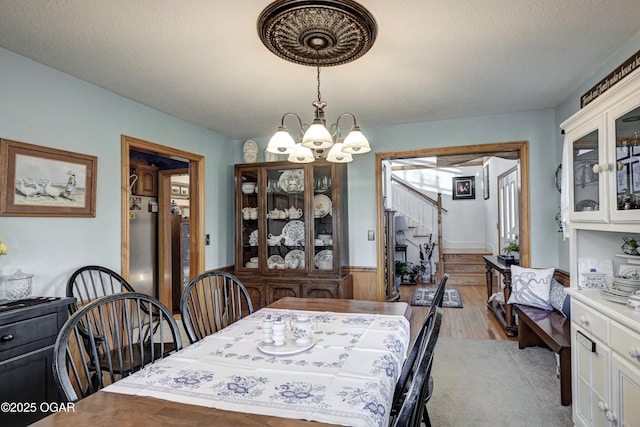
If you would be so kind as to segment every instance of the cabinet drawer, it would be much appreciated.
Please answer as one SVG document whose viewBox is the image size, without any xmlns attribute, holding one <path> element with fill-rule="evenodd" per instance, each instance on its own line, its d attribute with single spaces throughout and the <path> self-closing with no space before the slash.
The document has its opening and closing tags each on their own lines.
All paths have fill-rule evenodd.
<svg viewBox="0 0 640 427">
<path fill-rule="evenodd" d="M 630 330 L 625 327 L 614 322 L 611 323 L 611 346 L 613 350 L 638 367 L 640 367 L 640 335 Z"/>
<path fill-rule="evenodd" d="M 607 326 L 608 322 L 605 317 L 586 306 L 578 302 L 571 300 L 571 317 L 573 322 L 581 330 L 589 332 L 603 342 L 608 343 L 608 339 Z"/>
<path fill-rule="evenodd" d="M 50 314 L 15 322 L 0 326 L 0 353 L 7 350 L 50 337 L 55 337 L 57 334 L 57 314 Z"/>
</svg>

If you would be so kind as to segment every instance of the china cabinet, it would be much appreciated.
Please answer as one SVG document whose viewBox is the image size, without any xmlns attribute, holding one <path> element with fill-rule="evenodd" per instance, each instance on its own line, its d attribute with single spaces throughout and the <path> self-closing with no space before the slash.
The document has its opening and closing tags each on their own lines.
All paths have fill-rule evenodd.
<svg viewBox="0 0 640 427">
<path fill-rule="evenodd" d="M 317 160 L 308 164 L 295 164 L 288 162 L 277 162 L 242 164 L 235 166 L 235 213 L 236 235 L 235 274 L 249 290 L 255 308 L 261 307 L 286 296 L 303 297 L 352 298 L 352 276 L 342 272 L 348 261 L 348 242 L 346 192 L 346 166 Z"/>
<path fill-rule="evenodd" d="M 570 165 L 569 172 L 570 204 L 571 208 L 570 219 L 575 222 L 625 223 L 640 223 L 640 75 L 636 72 L 570 118 L 561 124 L 569 144 Z"/>
<path fill-rule="evenodd" d="M 640 418 L 640 343 L 640 314 L 625 304 L 627 298 L 613 295 L 618 289 L 607 289 L 621 272 L 640 264 L 640 256 L 625 254 L 622 247 L 633 237 L 638 237 L 640 218 L 640 71 L 635 70 L 560 125 L 565 130 L 569 151 L 570 248 L 571 304 L 573 423 L 577 426 L 638 426 Z M 597 281 L 588 278 L 594 272 L 608 279 Z"/>
</svg>

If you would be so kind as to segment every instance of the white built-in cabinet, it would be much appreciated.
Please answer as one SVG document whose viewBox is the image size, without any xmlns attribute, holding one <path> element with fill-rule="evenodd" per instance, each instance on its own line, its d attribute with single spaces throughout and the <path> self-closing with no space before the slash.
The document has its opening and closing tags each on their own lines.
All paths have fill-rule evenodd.
<svg viewBox="0 0 640 427">
<path fill-rule="evenodd" d="M 599 290 L 579 289 L 580 278 L 579 263 L 580 258 L 610 259 L 613 265 L 613 274 L 617 274 L 621 265 L 640 264 L 640 256 L 623 255 L 621 247 L 627 237 L 640 237 L 640 70 L 636 70 L 560 125 L 567 137 L 570 161 L 563 168 L 568 168 L 570 211 L 570 243 L 572 363 L 573 421 L 576 426 L 640 426 L 640 314 L 625 305 L 603 298 Z"/>
<path fill-rule="evenodd" d="M 571 293 L 572 345 L 573 421 L 576 426 L 640 426 L 640 315 L 619 310 L 618 304 L 604 300 L 600 296 L 598 291 L 580 291 L 573 289 Z"/>
</svg>

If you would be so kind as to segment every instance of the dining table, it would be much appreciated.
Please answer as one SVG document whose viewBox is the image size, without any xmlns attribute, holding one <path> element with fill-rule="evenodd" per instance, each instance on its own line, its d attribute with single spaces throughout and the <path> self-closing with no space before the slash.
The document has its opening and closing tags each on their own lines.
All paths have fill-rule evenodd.
<svg viewBox="0 0 640 427">
<path fill-rule="evenodd" d="M 388 422 L 395 384 L 405 358 L 414 342 L 426 315 L 426 310 L 417 310 L 403 302 L 380 302 L 359 300 L 285 297 L 245 317 L 223 329 L 71 405 L 38 421 L 34 426 L 105 425 L 132 426 L 149 425 L 160 426 L 231 425 L 235 427 L 260 425 L 282 427 L 340 425 L 385 426 Z M 263 344 L 262 325 L 266 318 L 277 318 L 289 324 L 304 315 L 314 323 L 313 345 L 301 352 L 278 349 L 281 353 L 270 351 L 274 347 Z"/>
</svg>

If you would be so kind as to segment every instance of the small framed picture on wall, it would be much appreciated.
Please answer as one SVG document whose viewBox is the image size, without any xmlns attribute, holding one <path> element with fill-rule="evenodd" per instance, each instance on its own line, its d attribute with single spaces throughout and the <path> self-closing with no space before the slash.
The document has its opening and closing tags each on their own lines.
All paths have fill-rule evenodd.
<svg viewBox="0 0 640 427">
<path fill-rule="evenodd" d="M 486 200 L 490 198 L 490 190 L 489 169 L 489 165 L 487 162 L 483 167 L 483 196 L 484 200 Z"/>
<path fill-rule="evenodd" d="M 464 177 L 453 177 L 452 180 L 453 187 L 452 188 L 452 196 L 453 200 L 468 199 L 475 199 L 475 176 L 466 176 Z"/>
</svg>

